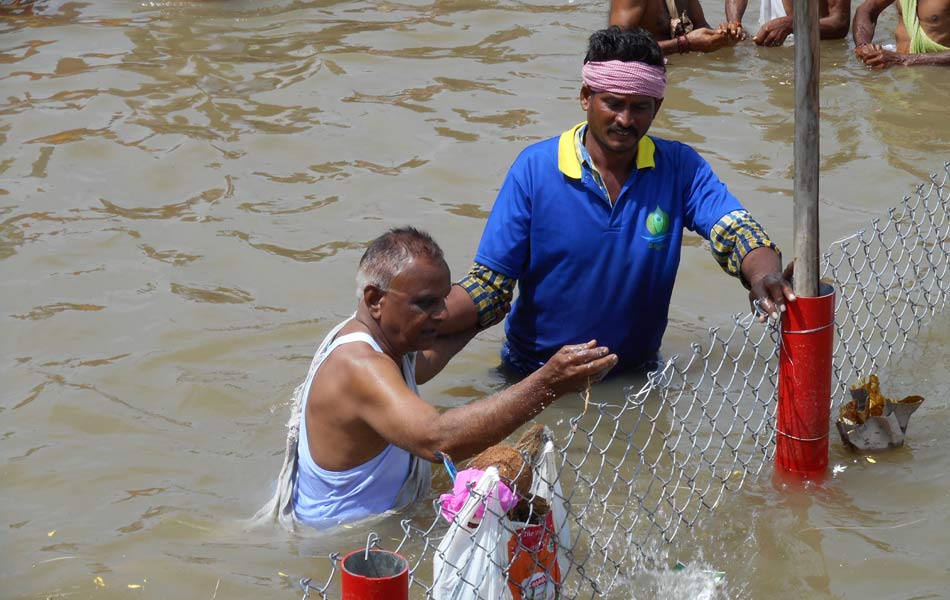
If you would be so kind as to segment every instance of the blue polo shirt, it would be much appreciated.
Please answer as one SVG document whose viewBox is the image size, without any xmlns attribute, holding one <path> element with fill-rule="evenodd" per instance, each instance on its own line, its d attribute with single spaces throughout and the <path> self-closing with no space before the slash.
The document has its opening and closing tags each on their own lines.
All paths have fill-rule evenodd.
<svg viewBox="0 0 950 600">
<path fill-rule="evenodd" d="M 573 140 L 583 122 L 559 136 L 529 146 L 517 158 L 508 173 L 492 209 L 474 261 L 518 281 L 519 293 L 505 324 L 510 350 L 519 358 L 540 365 L 562 346 L 594 339 L 618 354 L 621 368 L 633 368 L 656 358 L 667 323 L 668 310 L 679 261 L 684 227 L 708 239 L 710 230 L 726 214 L 743 207 L 693 149 L 681 143 L 644 136 L 639 143 L 636 166 L 611 207 L 591 170 L 579 157 Z"/>
</svg>

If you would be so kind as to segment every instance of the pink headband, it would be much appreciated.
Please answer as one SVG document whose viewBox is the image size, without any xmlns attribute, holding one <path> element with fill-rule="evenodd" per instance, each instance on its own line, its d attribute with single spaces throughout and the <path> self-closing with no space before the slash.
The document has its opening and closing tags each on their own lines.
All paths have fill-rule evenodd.
<svg viewBox="0 0 950 600">
<path fill-rule="evenodd" d="M 588 62 L 583 65 L 582 71 L 583 83 L 595 92 L 604 91 L 624 95 L 633 94 L 642 95 L 663 99 L 666 82 L 666 73 L 663 67 L 650 65 L 637 61 L 629 61 L 611 60 L 603 62 Z"/>
</svg>

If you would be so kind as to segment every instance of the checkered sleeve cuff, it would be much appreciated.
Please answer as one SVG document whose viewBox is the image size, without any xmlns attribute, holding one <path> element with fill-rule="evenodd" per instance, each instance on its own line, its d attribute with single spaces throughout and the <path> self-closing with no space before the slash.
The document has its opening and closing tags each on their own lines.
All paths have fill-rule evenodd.
<svg viewBox="0 0 950 600">
<path fill-rule="evenodd" d="M 741 264 L 745 256 L 754 249 L 761 247 L 770 247 L 781 257 L 781 252 L 777 245 L 771 241 L 761 225 L 745 210 L 736 210 L 727 214 L 715 224 L 710 232 L 710 241 L 712 254 L 723 270 L 731 275 L 739 278 L 746 289 L 750 288 L 749 283 L 741 276 Z"/>
<path fill-rule="evenodd" d="M 474 263 L 468 274 L 457 283 L 470 295 L 478 313 L 478 328 L 483 329 L 491 326 L 502 320 L 507 312 L 506 305 L 510 305 L 513 295 L 515 280 L 477 263 Z"/>
</svg>

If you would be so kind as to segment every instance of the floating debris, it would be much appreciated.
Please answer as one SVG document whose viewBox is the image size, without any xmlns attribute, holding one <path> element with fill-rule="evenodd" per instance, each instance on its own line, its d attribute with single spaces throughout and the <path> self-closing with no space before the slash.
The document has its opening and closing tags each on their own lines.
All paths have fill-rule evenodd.
<svg viewBox="0 0 950 600">
<path fill-rule="evenodd" d="M 697 571 L 712 578 L 713 581 L 718 583 L 720 581 L 725 577 L 726 573 L 722 571 L 702 569 L 698 569 Z M 688 565 L 678 560 L 671 571 L 676 572 L 680 572 L 687 569 Z"/>
<path fill-rule="evenodd" d="M 903 445 L 910 416 L 918 409 L 924 398 L 920 396 L 908 396 L 899 401 L 892 401 L 881 394 L 878 376 L 872 373 L 866 380 L 862 379 L 850 388 L 852 399 L 841 408 L 836 424 L 844 445 L 856 450 L 885 450 Z M 876 462 L 868 458 L 869 462 Z"/>
</svg>

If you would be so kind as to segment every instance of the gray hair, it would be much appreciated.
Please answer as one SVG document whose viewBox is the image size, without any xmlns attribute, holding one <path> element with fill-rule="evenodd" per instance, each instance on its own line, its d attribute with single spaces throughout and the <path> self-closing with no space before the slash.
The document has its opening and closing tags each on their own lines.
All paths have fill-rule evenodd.
<svg viewBox="0 0 950 600">
<path fill-rule="evenodd" d="M 443 251 L 429 234 L 410 226 L 391 229 L 372 241 L 360 260 L 356 278 L 356 297 L 362 299 L 366 286 L 373 285 L 383 290 L 388 290 L 392 280 L 406 268 L 413 259 L 422 256 L 432 259 L 444 259 Z"/>
</svg>

